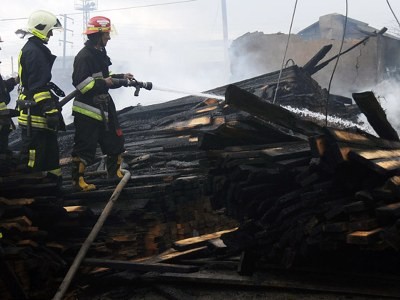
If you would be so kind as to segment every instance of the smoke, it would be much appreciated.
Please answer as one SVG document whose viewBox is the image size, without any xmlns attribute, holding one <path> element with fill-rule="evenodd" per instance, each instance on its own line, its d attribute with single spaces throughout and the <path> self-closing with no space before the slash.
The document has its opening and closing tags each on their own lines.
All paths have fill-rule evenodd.
<svg viewBox="0 0 400 300">
<path fill-rule="evenodd" d="M 400 81 L 395 78 L 391 78 L 383 81 L 379 84 L 373 89 L 375 96 L 378 100 L 383 108 L 387 116 L 387 119 L 398 133 L 400 132 L 400 118 L 399 120 L 400 108 L 399 96 L 400 94 Z"/>
<path fill-rule="evenodd" d="M 201 92 L 223 85 L 227 84 L 227 75 L 224 68 L 223 48 L 222 43 L 209 42 L 205 41 L 200 42 L 190 41 L 181 42 L 160 40 L 156 43 L 144 44 L 140 47 L 136 46 L 134 50 L 135 56 L 126 55 L 113 57 L 115 49 L 110 46 L 109 54 L 112 59 L 113 63 L 111 67 L 114 73 L 122 73 L 131 72 L 138 81 L 148 81 L 157 86 L 162 86 L 174 90 L 187 90 Z M 110 91 L 116 103 L 117 109 L 138 104 L 145 105 L 155 104 L 172 100 L 183 97 L 181 93 L 175 93 L 164 91 L 158 91 L 154 90 L 148 91 L 142 89 L 138 97 L 133 96 L 134 90 L 130 88 L 123 88 Z"/>
</svg>

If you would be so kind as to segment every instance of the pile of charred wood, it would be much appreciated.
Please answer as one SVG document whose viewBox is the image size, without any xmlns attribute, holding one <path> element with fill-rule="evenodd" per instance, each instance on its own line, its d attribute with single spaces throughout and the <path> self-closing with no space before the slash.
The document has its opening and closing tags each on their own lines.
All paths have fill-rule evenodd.
<svg viewBox="0 0 400 300">
<path fill-rule="evenodd" d="M 21 175 L 8 177 L 8 186 L 15 184 L 14 197 L 9 196 L 12 189 L 8 187 L 6 197 L 0 197 L 1 216 L 0 218 L 2 279 L 0 283 L 0 294 L 3 299 L 51 299 L 70 262 L 75 256 L 97 221 L 107 201 L 111 196 L 117 183 L 96 177 L 91 180 L 98 185 L 99 190 L 89 193 L 73 192 L 71 187 L 66 184 L 60 193 L 52 193 L 51 184 L 44 183 L 45 178 L 28 178 Z M 214 231 L 236 223 L 222 214 L 216 214 L 202 192 L 202 179 L 196 176 L 190 176 L 168 173 L 168 175 L 152 176 L 134 176 L 125 187 L 106 222 L 90 247 L 87 257 L 92 258 L 129 260 L 156 254 L 168 249 L 174 241 L 196 235 Z M 17 184 L 17 178 L 26 184 Z M 3 181 L 2 188 L 7 185 Z M 26 197 L 30 191 L 31 197 Z"/>
<path fill-rule="evenodd" d="M 255 266 L 254 257 L 288 267 L 299 261 L 311 262 L 316 256 L 330 254 L 324 262 L 343 266 L 345 261 L 352 267 L 369 256 L 374 256 L 374 262 L 393 271 L 399 263 L 400 237 L 400 204 L 399 200 L 400 144 L 397 133 L 390 125 L 372 92 L 353 94 L 353 98 L 359 105 L 376 131 L 383 139 L 357 129 L 350 130 L 322 127 L 310 121 L 303 120 L 282 108 L 263 101 L 256 96 L 231 85 L 227 90 L 226 101 L 229 106 L 246 111 L 275 127 L 275 134 L 291 130 L 290 137 L 297 136 L 297 141 L 278 141 L 266 130 L 258 131 L 259 135 L 270 140 L 262 145 L 233 146 L 208 151 L 209 158 L 215 163 L 209 174 L 209 194 L 215 209 L 224 209 L 226 213 L 240 221 L 241 225 L 239 230 L 222 235 L 222 239 L 227 246 L 243 253 L 243 273 L 250 272 Z M 345 257 L 355 259 L 349 263 Z"/>
<path fill-rule="evenodd" d="M 391 249 L 398 250 L 397 214 L 399 209 L 395 199 L 398 179 L 396 159 L 400 152 L 400 144 L 394 130 L 390 131 L 385 123 L 365 108 L 375 129 L 383 139 L 359 131 L 327 128 L 309 120 L 303 120 L 282 107 L 270 103 L 277 85 L 278 73 L 274 72 L 227 86 L 217 88 L 207 92 L 219 95 L 226 93 L 226 102 L 192 96 L 156 105 L 131 107 L 118 112 L 126 141 L 123 167 L 133 175 L 122 191 L 116 204 L 88 253 L 91 258 L 128 260 L 156 254 L 169 248 L 176 240 L 236 227 L 240 221 L 240 229 L 222 235 L 222 239 L 230 249 L 282 261 L 289 267 L 299 255 L 306 255 L 313 249 L 343 249 L 350 245 L 377 251 Z M 64 181 L 61 191 L 41 174 L 21 174 L 14 170 L 14 162 L 0 161 L 6 167 L 0 175 L 0 261 L 4 275 L 0 284 L 0 295 L 3 300 L 13 297 L 38 299 L 51 298 L 70 261 L 77 252 L 101 213 L 118 182 L 105 178 L 104 158 L 99 152 L 97 161 L 88 168 L 89 181 L 100 188 L 89 193 L 77 192 L 70 184 L 70 154 L 73 137 L 73 128 L 70 124 L 67 131 L 59 135 Z M 292 66 L 283 70 L 277 102 L 320 112 L 326 103 L 326 91 L 320 88 L 302 68 Z M 357 109 L 338 98 L 332 112 L 339 116 L 356 116 Z M 12 137 L 11 148 L 16 152 L 21 141 Z"/>
</svg>

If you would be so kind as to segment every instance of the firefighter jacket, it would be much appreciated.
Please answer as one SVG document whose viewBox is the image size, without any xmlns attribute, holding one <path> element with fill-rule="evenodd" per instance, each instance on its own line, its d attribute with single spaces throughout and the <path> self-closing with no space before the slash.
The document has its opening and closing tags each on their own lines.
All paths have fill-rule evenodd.
<svg viewBox="0 0 400 300">
<path fill-rule="evenodd" d="M 76 56 L 74 60 L 72 80 L 73 85 L 81 92 L 75 97 L 72 108 L 74 116 L 83 115 L 101 122 L 108 121 L 109 118 L 113 120 L 115 127 L 119 127 L 118 121 L 116 117 L 116 112 L 115 105 L 111 97 L 108 93 L 109 89 L 106 85 L 104 78 L 110 77 L 117 78 L 123 78 L 124 74 L 110 74 L 109 67 L 112 63 L 106 52 L 105 48 L 100 49 L 96 49 L 91 41 L 87 40 L 85 45 Z M 100 106 L 96 99 L 100 95 L 106 95 L 109 97 L 105 107 L 100 107 Z M 115 86 L 112 88 L 117 88 L 121 86 Z"/>
<path fill-rule="evenodd" d="M 31 127 L 36 128 L 50 130 L 55 130 L 49 127 L 46 121 L 49 116 L 60 115 L 57 106 L 58 97 L 51 91 L 52 67 L 56 58 L 39 38 L 32 36 L 20 51 L 18 61 L 18 72 L 20 80 L 20 93 L 18 97 L 19 100 L 33 100 L 35 105 L 30 109 L 31 117 Z M 20 115 L 17 120 L 21 126 L 28 126 L 28 120 L 27 109 L 20 109 Z"/>
<path fill-rule="evenodd" d="M 17 83 L 16 82 L 14 78 L 10 78 L 6 80 L 3 80 L 2 76 L 0 74 L 0 125 L 2 125 L 9 124 L 11 116 L 10 111 L 7 107 L 10 101 L 10 93 L 14 88 Z"/>
</svg>

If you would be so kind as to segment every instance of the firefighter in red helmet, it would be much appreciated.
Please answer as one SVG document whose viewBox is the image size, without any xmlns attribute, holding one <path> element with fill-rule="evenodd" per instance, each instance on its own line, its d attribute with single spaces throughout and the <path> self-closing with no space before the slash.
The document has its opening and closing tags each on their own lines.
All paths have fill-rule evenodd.
<svg viewBox="0 0 400 300">
<path fill-rule="evenodd" d="M 109 93 L 109 89 L 122 87 L 114 82 L 113 78 L 134 80 L 132 73 L 116 74 L 111 75 L 109 68 L 112 63 L 106 51 L 107 44 L 110 39 L 111 27 L 111 20 L 102 16 L 97 16 L 90 19 L 84 33 L 88 37 L 83 47 L 74 59 L 72 79 L 73 85 L 81 92 L 75 97 L 72 108 L 74 119 L 75 134 L 72 155 L 73 164 L 72 169 L 72 184 L 81 191 L 88 191 L 96 189 L 95 185 L 87 183 L 84 178 L 84 173 L 87 165 L 91 164 L 94 160 L 98 143 L 103 153 L 107 155 L 106 167 L 109 178 L 123 178 L 120 168 L 122 160 L 121 154 L 125 151 L 124 144 L 124 137 L 118 121 L 114 102 Z"/>
</svg>

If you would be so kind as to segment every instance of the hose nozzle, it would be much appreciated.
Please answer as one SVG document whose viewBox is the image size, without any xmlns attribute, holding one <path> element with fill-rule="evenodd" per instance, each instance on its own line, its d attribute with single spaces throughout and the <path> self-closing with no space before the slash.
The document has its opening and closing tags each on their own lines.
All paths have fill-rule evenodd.
<svg viewBox="0 0 400 300">
<path fill-rule="evenodd" d="M 147 90 L 151 90 L 153 86 L 152 82 L 138 82 L 139 85 L 141 85 L 141 87 Z"/>
<path fill-rule="evenodd" d="M 139 94 L 140 88 L 143 88 L 147 90 L 151 90 L 153 86 L 152 83 L 153 82 L 141 82 L 134 79 L 129 81 L 128 86 L 132 86 L 136 88 L 134 94 L 134 96 L 138 96 Z"/>
</svg>

